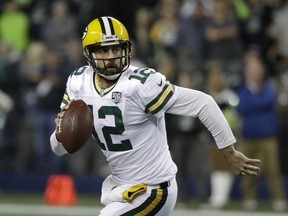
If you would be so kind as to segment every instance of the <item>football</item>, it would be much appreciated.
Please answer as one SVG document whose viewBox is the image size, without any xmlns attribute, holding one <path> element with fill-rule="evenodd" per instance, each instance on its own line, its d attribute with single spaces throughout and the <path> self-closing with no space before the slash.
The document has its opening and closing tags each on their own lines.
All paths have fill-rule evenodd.
<svg viewBox="0 0 288 216">
<path fill-rule="evenodd" d="M 75 100 L 70 103 L 69 108 L 65 111 L 61 121 L 58 136 L 59 140 L 62 144 L 65 149 L 71 154 L 77 151 L 84 146 L 92 135 L 93 125 L 93 119 L 92 114 L 89 108 L 86 103 L 82 100 Z"/>
</svg>

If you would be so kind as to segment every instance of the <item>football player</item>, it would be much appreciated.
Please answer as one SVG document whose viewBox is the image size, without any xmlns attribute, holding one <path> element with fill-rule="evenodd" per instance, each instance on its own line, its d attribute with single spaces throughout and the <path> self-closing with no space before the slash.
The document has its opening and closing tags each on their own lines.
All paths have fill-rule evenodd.
<svg viewBox="0 0 288 216">
<path fill-rule="evenodd" d="M 93 137 L 99 145 L 111 169 L 111 174 L 104 181 L 102 186 L 101 203 L 106 206 L 100 212 L 100 216 L 116 215 L 158 215 L 167 216 L 172 212 L 176 202 L 177 194 L 177 184 L 175 178 L 177 168 L 171 157 L 166 139 L 165 118 L 165 112 L 178 115 L 198 117 L 212 134 L 221 153 L 235 174 L 256 176 L 259 170 L 258 166 L 259 160 L 248 158 L 240 152 L 234 149 L 233 145 L 236 141 L 225 118 L 212 97 L 202 92 L 173 85 L 160 73 L 151 68 L 138 68 L 130 65 L 131 44 L 127 30 L 121 22 L 114 18 L 105 16 L 96 19 L 89 23 L 83 34 L 82 42 L 85 56 L 88 64 L 74 71 L 68 78 L 66 89 L 61 106 L 61 111 L 55 119 L 56 129 L 50 139 L 52 151 L 59 156 L 67 153 L 57 137 L 57 129 L 60 125 L 63 113 L 69 106 L 69 101 L 80 99 L 84 100 L 92 110 L 94 121 Z"/>
</svg>

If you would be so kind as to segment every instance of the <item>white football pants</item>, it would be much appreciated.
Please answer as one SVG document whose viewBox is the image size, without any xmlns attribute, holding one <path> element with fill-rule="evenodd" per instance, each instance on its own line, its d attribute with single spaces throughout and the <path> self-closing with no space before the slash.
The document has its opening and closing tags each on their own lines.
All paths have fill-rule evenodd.
<svg viewBox="0 0 288 216">
<path fill-rule="evenodd" d="M 177 194 L 178 190 L 177 185 L 175 178 L 169 181 L 170 185 L 166 187 L 160 187 L 160 185 L 152 185 L 154 186 L 147 185 L 147 191 L 138 195 L 132 201 L 127 201 L 122 198 L 122 193 L 134 185 L 120 185 L 115 182 L 109 175 L 103 183 L 102 188 L 101 203 L 106 206 L 100 211 L 100 216 L 132 216 L 137 215 L 142 216 L 146 215 L 169 216 L 173 210 L 177 199 Z"/>
</svg>

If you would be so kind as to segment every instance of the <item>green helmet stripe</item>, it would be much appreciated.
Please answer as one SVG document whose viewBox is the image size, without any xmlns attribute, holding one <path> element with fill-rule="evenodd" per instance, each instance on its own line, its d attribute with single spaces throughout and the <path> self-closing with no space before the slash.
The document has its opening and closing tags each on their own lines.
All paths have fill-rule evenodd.
<svg viewBox="0 0 288 216">
<path fill-rule="evenodd" d="M 111 35 L 115 35 L 114 27 L 112 21 L 112 19 L 110 18 L 108 18 L 109 25 L 111 30 Z"/>
<path fill-rule="evenodd" d="M 106 35 L 106 31 L 104 23 L 102 17 L 100 17 L 99 20 L 102 31 L 103 34 Z"/>
</svg>

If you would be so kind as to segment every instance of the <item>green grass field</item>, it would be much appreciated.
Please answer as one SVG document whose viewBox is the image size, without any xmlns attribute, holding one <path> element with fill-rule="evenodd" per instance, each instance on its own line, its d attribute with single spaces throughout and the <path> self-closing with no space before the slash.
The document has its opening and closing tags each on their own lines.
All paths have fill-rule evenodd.
<svg viewBox="0 0 288 216">
<path fill-rule="evenodd" d="M 44 204 L 44 199 L 43 194 L 23 193 L 6 193 L 0 192 L 0 216 L 72 216 L 87 216 L 98 215 L 99 211 L 101 207 L 99 197 L 95 196 L 87 195 L 82 194 L 78 195 L 78 202 L 76 206 L 69 207 L 57 206 L 50 206 Z M 171 216 L 243 216 L 279 216 L 288 215 L 288 211 L 281 213 L 282 214 L 273 212 L 270 203 L 267 201 L 260 202 L 259 208 L 256 211 L 250 212 L 243 211 L 241 208 L 241 202 L 237 200 L 231 201 L 228 206 L 223 209 L 219 210 L 214 210 L 202 208 L 200 204 L 197 201 L 193 200 L 190 203 L 184 206 L 179 204 L 177 205 L 175 210 Z"/>
</svg>

